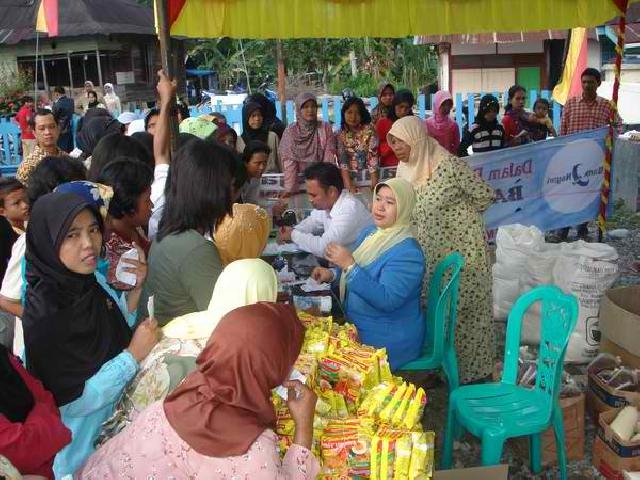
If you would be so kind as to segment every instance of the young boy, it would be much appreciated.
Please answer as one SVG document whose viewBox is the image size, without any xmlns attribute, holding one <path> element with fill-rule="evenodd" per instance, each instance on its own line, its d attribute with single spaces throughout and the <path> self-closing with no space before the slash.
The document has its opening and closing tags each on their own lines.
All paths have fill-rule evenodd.
<svg viewBox="0 0 640 480">
<path fill-rule="evenodd" d="M 533 106 L 534 114 L 538 122 L 539 123 L 532 123 L 529 130 L 530 138 L 534 141 L 544 140 L 550 135 L 557 138 L 557 134 L 553 126 L 553 122 L 549 117 L 550 105 L 549 101 L 543 98 L 538 98 Z"/>
<path fill-rule="evenodd" d="M 34 99 L 29 96 L 24 96 L 22 99 L 22 105 L 15 118 L 20 127 L 21 133 L 21 139 L 23 154 L 23 158 L 28 157 L 33 151 L 36 145 L 36 141 L 32 125 L 33 117 L 35 112 L 34 107 Z"/>
<path fill-rule="evenodd" d="M 15 232 L 19 235 L 25 232 L 25 223 L 28 219 L 29 215 L 29 210 L 26 195 L 25 187 L 15 178 L 2 178 L 0 181 L 0 215 L 4 216 L 9 222 Z"/>
</svg>

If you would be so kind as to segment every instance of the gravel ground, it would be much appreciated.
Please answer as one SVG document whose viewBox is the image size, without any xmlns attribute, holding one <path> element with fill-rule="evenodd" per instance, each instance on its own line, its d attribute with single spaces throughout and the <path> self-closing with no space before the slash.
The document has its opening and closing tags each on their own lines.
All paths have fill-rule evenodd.
<svg viewBox="0 0 640 480">
<path fill-rule="evenodd" d="M 620 257 L 620 276 L 614 286 L 640 284 L 640 273 L 633 267 L 640 259 L 640 230 L 632 230 L 627 237 L 620 239 L 607 238 L 605 241 L 616 248 Z M 427 388 L 428 396 L 428 402 L 423 422 L 425 429 L 436 431 L 436 466 L 439 462 L 439 455 L 442 450 L 442 446 L 447 407 L 447 388 L 445 383 L 433 388 Z M 594 425 L 590 418 L 586 414 L 585 425 L 585 452 L 583 460 L 570 462 L 568 466 L 568 478 L 574 480 L 603 478 L 592 465 L 592 448 L 596 432 Z M 530 472 L 527 461 L 517 454 L 508 441 L 503 452 L 502 463 L 509 464 L 509 479 L 556 479 L 560 477 L 558 470 L 550 467 L 544 468 L 542 474 L 536 476 Z M 454 444 L 454 467 L 458 468 L 475 466 L 480 464 L 480 442 L 470 435 L 466 435 L 461 441 Z M 498 357 L 502 360 L 504 336 L 504 322 L 496 322 L 495 327 L 498 340 Z M 427 378 L 424 374 L 415 373 L 407 375 L 407 379 L 421 385 L 425 385 Z M 575 366 L 578 372 L 584 372 L 585 366 Z M 595 230 L 591 234 L 596 238 Z"/>
</svg>

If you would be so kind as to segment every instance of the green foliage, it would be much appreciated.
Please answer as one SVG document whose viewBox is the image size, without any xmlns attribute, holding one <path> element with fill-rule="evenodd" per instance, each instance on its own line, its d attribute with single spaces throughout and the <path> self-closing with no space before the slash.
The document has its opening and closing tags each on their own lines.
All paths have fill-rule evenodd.
<svg viewBox="0 0 640 480">
<path fill-rule="evenodd" d="M 345 89 L 350 89 L 359 97 L 375 97 L 377 93 L 377 86 L 379 82 L 369 73 L 362 73 L 354 77 L 348 76 L 345 78 L 342 76 L 337 76 L 333 78 L 328 87 L 329 92 L 335 95 L 339 94 Z"/>
<path fill-rule="evenodd" d="M 413 38 L 393 39 L 295 39 L 282 41 L 288 85 L 302 84 L 317 87 L 336 95 L 345 88 L 350 88 L 363 97 L 374 95 L 377 83 L 383 78 L 416 91 L 434 82 L 437 77 L 437 55 L 431 46 L 413 45 Z M 224 38 L 220 39 L 193 42 L 188 55 L 201 67 L 214 70 L 218 73 L 221 89 L 240 80 L 246 81 L 247 73 L 252 87 L 258 86 L 267 76 L 276 79 L 275 40 L 236 40 Z M 350 52 L 355 53 L 357 75 L 353 78 L 351 70 Z"/>
<path fill-rule="evenodd" d="M 34 87 L 31 79 L 25 72 L 17 72 L 11 69 L 3 68 L 0 71 L 0 116 L 11 115 L 17 112 L 20 106 L 20 101 L 21 97 L 29 93 L 30 88 Z"/>
<path fill-rule="evenodd" d="M 606 226 L 607 231 L 619 228 L 634 229 L 640 229 L 640 213 L 635 212 L 625 204 L 624 200 L 619 199 L 614 202 L 613 214 L 607 219 Z"/>
</svg>

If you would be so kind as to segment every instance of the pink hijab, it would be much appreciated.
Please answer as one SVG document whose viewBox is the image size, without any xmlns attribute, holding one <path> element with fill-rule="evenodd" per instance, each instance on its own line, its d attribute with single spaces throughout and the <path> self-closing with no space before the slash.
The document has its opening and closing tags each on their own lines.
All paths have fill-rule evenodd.
<svg viewBox="0 0 640 480">
<path fill-rule="evenodd" d="M 303 118 L 301 111 L 303 105 L 311 100 L 316 101 L 315 95 L 309 92 L 300 94 L 295 98 L 296 114 L 296 121 L 287 127 L 282 137 L 280 145 L 280 157 L 306 163 L 310 163 L 326 161 L 325 157 L 330 149 L 325 149 L 327 142 L 331 140 L 332 134 L 331 126 L 325 122 L 314 120 L 308 121 Z M 335 147 L 330 153 L 335 154 Z"/>
<path fill-rule="evenodd" d="M 433 108 L 434 116 L 427 119 L 426 124 L 429 135 L 434 138 L 446 149 L 452 154 L 456 154 L 459 143 L 459 131 L 456 123 L 451 119 L 449 115 L 444 115 L 440 112 L 440 108 L 443 103 L 448 100 L 453 100 L 451 93 L 445 90 L 440 90 L 435 95 Z"/>
</svg>

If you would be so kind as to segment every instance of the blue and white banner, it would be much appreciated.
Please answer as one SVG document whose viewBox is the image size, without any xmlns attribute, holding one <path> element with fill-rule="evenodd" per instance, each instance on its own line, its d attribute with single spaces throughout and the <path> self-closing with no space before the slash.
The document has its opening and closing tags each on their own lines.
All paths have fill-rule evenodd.
<svg viewBox="0 0 640 480">
<path fill-rule="evenodd" d="M 469 156 L 469 163 L 476 173 L 491 185 L 496 191 L 496 200 L 485 214 L 486 227 L 490 230 L 503 225 L 513 224 L 534 225 L 544 231 L 574 225 L 595 219 L 598 213 L 600 190 L 603 179 L 603 165 L 607 127 L 595 130 L 502 150 Z"/>
<path fill-rule="evenodd" d="M 475 154 L 466 158 L 473 170 L 495 189 L 496 199 L 484 215 L 487 230 L 492 231 L 503 225 L 515 224 L 534 225 L 544 231 L 574 225 L 595 219 L 598 213 L 600 190 L 603 179 L 603 163 L 605 152 L 605 139 L 608 132 L 607 127 L 596 130 L 481 154 Z M 262 178 L 262 193 L 268 198 L 284 190 L 284 179 L 282 174 L 265 174 Z M 310 207 L 305 195 L 299 195 L 289 200 L 291 207 L 298 210 L 304 217 Z M 356 181 L 359 186 L 370 186 L 368 171 L 362 171 Z M 395 177 L 395 168 L 386 168 L 380 170 L 380 179 Z M 299 181 L 303 190 L 304 180 L 301 176 Z"/>
</svg>

